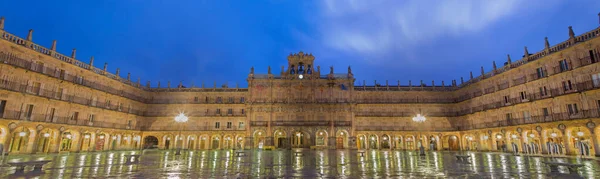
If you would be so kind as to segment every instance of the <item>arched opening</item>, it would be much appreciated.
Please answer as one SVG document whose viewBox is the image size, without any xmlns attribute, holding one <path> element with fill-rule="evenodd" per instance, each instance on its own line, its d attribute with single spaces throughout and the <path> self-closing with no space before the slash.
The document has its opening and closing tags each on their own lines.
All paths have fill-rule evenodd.
<svg viewBox="0 0 600 179">
<path fill-rule="evenodd" d="M 107 135 L 103 133 L 102 133 L 98 135 L 97 134 L 95 141 L 95 146 L 94 150 L 99 151 L 105 150 L 104 149 L 104 147 Z"/>
<path fill-rule="evenodd" d="M 430 139 L 429 142 L 429 149 L 434 151 L 437 150 L 438 150 L 438 138 L 436 136 L 430 135 L 429 138 Z"/>
<path fill-rule="evenodd" d="M 129 135 L 124 135 L 123 139 L 122 139 L 120 144 L 119 149 L 129 149 L 130 146 L 129 145 L 131 140 L 131 136 Z"/>
<path fill-rule="evenodd" d="M 447 136 L 446 135 L 447 139 L 444 144 L 448 144 L 447 145 L 448 150 L 455 151 L 455 150 L 459 150 L 459 144 L 458 137 L 454 135 L 449 135 L 451 136 Z"/>
<path fill-rule="evenodd" d="M 286 137 L 287 135 L 285 131 L 281 130 L 276 130 L 274 134 L 275 146 L 277 148 L 288 148 L 287 144 L 289 144 L 288 139 Z"/>
<path fill-rule="evenodd" d="M 367 138 L 366 136 L 361 134 L 362 135 L 358 135 L 358 139 L 357 146 L 358 149 L 368 149 L 367 142 L 366 138 Z"/>
<path fill-rule="evenodd" d="M 91 140 L 92 134 L 87 132 L 83 134 L 83 137 L 81 145 L 80 144 L 81 151 L 87 151 L 91 150 L 91 146 L 92 144 Z"/>
<path fill-rule="evenodd" d="M 380 146 L 381 146 L 381 149 L 390 149 L 391 147 L 390 142 L 391 138 L 390 140 L 389 135 L 385 134 L 381 136 L 383 137 L 382 138 Z"/>
<path fill-rule="evenodd" d="M 164 149 L 171 149 L 171 136 L 169 135 L 165 136 L 164 137 L 164 142 L 165 140 L 164 145 Z"/>
<path fill-rule="evenodd" d="M 233 149 L 233 138 L 229 135 L 227 135 L 223 137 L 224 141 L 223 139 L 223 147 L 220 148 L 225 149 Z"/>
<path fill-rule="evenodd" d="M 578 155 L 583 156 L 594 156 L 595 154 L 594 150 L 593 149 L 593 144 L 591 140 L 591 134 L 586 130 L 582 130 L 579 128 L 575 129 L 577 130 L 572 130 L 571 134 L 572 138 L 571 137 L 571 142 L 576 150 Z"/>
<path fill-rule="evenodd" d="M 255 131 L 253 135 L 254 148 L 262 149 L 265 144 L 265 140 L 264 138 L 266 134 L 264 131 L 260 130 L 259 131 Z"/>
<path fill-rule="evenodd" d="M 511 140 L 510 139 L 511 151 L 515 153 L 519 153 L 521 150 L 520 146 L 519 145 L 521 142 L 521 136 L 517 133 L 512 133 L 510 136 Z"/>
<path fill-rule="evenodd" d="M 38 139 L 38 143 L 36 149 L 37 147 L 37 152 L 43 153 L 47 153 L 50 151 L 50 147 L 51 141 L 55 139 L 54 132 L 53 132 L 48 129 L 45 130 L 39 134 Z"/>
<path fill-rule="evenodd" d="M 236 148 L 239 149 L 244 149 L 244 138 L 241 134 L 240 136 L 237 136 L 236 144 Z"/>
<path fill-rule="evenodd" d="M 348 146 L 347 139 L 348 134 L 345 130 L 341 130 L 337 132 L 336 137 L 336 149 L 344 149 Z"/>
<path fill-rule="evenodd" d="M 310 136 L 306 133 L 297 131 L 297 132 L 294 133 L 292 143 L 292 147 L 295 148 L 308 148 L 310 144 L 309 144 L 308 140 Z"/>
<path fill-rule="evenodd" d="M 507 146 L 504 138 L 502 134 L 499 133 L 495 135 L 496 145 L 496 150 L 504 152 L 508 151 L 507 150 Z"/>
<path fill-rule="evenodd" d="M 11 147 L 9 152 L 12 153 L 25 153 L 27 149 L 26 148 L 28 141 L 29 143 L 29 138 L 31 134 L 31 132 L 27 129 L 24 127 L 20 130 L 16 130 L 18 131 L 13 132 L 12 137 Z"/>
<path fill-rule="evenodd" d="M 527 133 L 526 131 L 526 140 L 523 144 L 523 152 L 527 153 L 528 154 L 541 154 L 541 143 L 538 135 L 534 134 L 536 133 L 532 131 L 528 131 Z"/>
<path fill-rule="evenodd" d="M 315 143 L 317 143 L 314 145 L 319 146 L 323 146 L 327 145 L 327 136 L 328 136 L 326 131 L 322 130 L 321 130 L 317 132 L 316 133 L 316 139 Z"/>
<path fill-rule="evenodd" d="M 415 144 L 415 140 L 414 136 L 406 136 L 405 143 L 406 147 L 405 145 L 406 150 L 416 150 Z"/>
<path fill-rule="evenodd" d="M 200 143 L 199 141 L 200 147 L 200 149 L 205 150 L 209 149 L 208 143 L 209 144 L 208 140 L 208 136 L 205 135 L 200 137 Z"/>
<path fill-rule="evenodd" d="M 145 149 L 154 149 L 158 148 L 158 138 L 154 136 L 147 136 L 144 138 L 144 142 L 143 147 Z"/>
<path fill-rule="evenodd" d="M 189 149 L 194 150 L 195 148 L 196 139 L 195 136 L 191 135 L 189 137 L 188 135 L 187 144 L 187 149 Z"/>
<path fill-rule="evenodd" d="M 219 149 L 220 147 L 220 140 L 221 140 L 219 136 L 213 136 L 211 142 L 212 140 L 211 145 L 211 149 Z"/>
<path fill-rule="evenodd" d="M 110 144 L 110 149 L 112 150 L 116 150 L 117 148 L 118 143 L 119 145 L 119 140 L 121 139 L 121 135 L 114 135 L 111 137 Z"/>
<path fill-rule="evenodd" d="M 139 135 L 135 135 L 133 138 L 132 146 L 135 150 L 136 149 L 139 147 L 141 137 Z"/>
<path fill-rule="evenodd" d="M 60 136 L 62 136 L 60 141 L 59 152 L 67 152 L 71 150 L 72 142 L 74 136 L 69 132 L 65 132 Z"/>
<path fill-rule="evenodd" d="M 478 150 L 478 140 L 477 142 L 476 138 L 471 135 L 466 135 L 464 136 L 465 150 L 469 151 L 474 150 Z"/>
<path fill-rule="evenodd" d="M 396 145 L 395 144 L 395 149 L 399 149 L 401 150 L 405 149 L 404 146 L 403 137 L 398 135 L 398 136 L 395 137 L 395 141 Z"/>
<path fill-rule="evenodd" d="M 378 136 L 374 134 L 371 134 L 369 137 L 369 149 L 377 149 L 380 147 L 376 144 L 378 144 Z"/>
</svg>

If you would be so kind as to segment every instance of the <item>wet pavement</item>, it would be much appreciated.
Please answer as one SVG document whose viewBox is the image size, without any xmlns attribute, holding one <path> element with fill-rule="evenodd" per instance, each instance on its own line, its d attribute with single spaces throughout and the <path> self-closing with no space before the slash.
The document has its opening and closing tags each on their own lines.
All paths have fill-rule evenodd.
<svg viewBox="0 0 600 179">
<path fill-rule="evenodd" d="M 18 155 L 8 156 L 7 162 L 39 160 L 52 160 L 47 164 L 43 166 L 43 173 L 32 173 L 33 167 L 25 167 L 25 174 L 15 174 L 15 167 L 10 167 L 3 164 L 0 168 L 0 178 L 7 178 L 304 178 L 459 178 L 600 178 L 600 162 L 594 159 L 568 158 L 557 158 L 530 156 L 516 156 L 506 153 L 466 152 L 430 152 L 425 156 L 419 156 L 417 152 L 410 151 L 378 150 L 366 150 L 363 158 L 357 150 L 276 150 L 272 151 L 246 150 L 238 156 L 235 150 L 182 151 L 182 155 L 176 156 L 174 151 L 152 150 L 143 152 L 139 162 L 128 162 L 124 155 L 141 153 L 137 151 L 120 151 L 39 155 Z M 574 175 L 568 175 L 568 169 L 563 167 L 559 168 L 560 173 L 550 173 L 549 167 L 545 166 L 544 161 L 567 162 L 585 165 Z M 471 156 L 468 162 L 458 162 L 455 155 L 467 155 Z"/>
</svg>

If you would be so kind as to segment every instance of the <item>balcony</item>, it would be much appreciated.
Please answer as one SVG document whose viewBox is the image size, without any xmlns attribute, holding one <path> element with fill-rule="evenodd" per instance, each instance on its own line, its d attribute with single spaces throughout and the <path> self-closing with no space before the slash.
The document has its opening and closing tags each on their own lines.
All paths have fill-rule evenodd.
<svg viewBox="0 0 600 179">
<path fill-rule="evenodd" d="M 202 125 L 196 125 L 192 123 L 187 123 L 181 127 L 177 125 L 171 126 L 155 126 L 144 129 L 144 131 L 180 131 L 178 130 L 185 131 L 244 131 L 247 129 L 244 127 L 232 126 L 228 128 L 224 125 L 217 127 L 213 125 L 214 126 Z"/>
<path fill-rule="evenodd" d="M 521 125 L 539 123 L 562 121 L 575 120 L 580 119 L 595 118 L 600 117 L 600 109 L 590 109 L 588 110 L 583 110 L 573 114 L 567 113 L 554 113 L 550 115 L 546 116 L 533 116 L 526 118 L 513 118 L 506 120 L 507 119 L 497 121 L 482 123 L 473 124 L 469 125 L 459 126 L 459 130 L 470 130 L 488 128 L 503 127 Z"/>
<path fill-rule="evenodd" d="M 0 113 L 0 118 L 12 120 L 19 120 L 31 122 L 40 122 L 52 124 L 62 124 L 80 126 L 96 127 L 105 128 L 115 129 L 136 130 L 140 130 L 140 128 L 136 126 L 130 126 L 124 123 L 115 123 L 100 121 L 91 121 L 78 119 L 74 119 L 71 117 L 58 116 L 54 115 L 38 114 L 33 113 L 28 116 L 25 112 L 17 111 L 5 111 L 2 113 Z"/>
</svg>

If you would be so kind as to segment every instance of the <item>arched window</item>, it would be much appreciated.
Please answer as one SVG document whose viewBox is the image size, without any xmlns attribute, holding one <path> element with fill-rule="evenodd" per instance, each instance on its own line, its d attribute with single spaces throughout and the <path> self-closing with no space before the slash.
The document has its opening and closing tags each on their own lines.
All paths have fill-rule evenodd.
<svg viewBox="0 0 600 179">
<path fill-rule="evenodd" d="M 303 63 L 299 63 L 298 70 L 298 74 L 304 74 L 304 67 Z"/>
<path fill-rule="evenodd" d="M 290 70 L 290 74 L 295 74 L 295 66 L 293 65 L 291 65 Z"/>
<path fill-rule="evenodd" d="M 312 70 L 310 69 L 312 69 L 310 63 L 307 67 L 307 74 L 312 74 Z"/>
</svg>

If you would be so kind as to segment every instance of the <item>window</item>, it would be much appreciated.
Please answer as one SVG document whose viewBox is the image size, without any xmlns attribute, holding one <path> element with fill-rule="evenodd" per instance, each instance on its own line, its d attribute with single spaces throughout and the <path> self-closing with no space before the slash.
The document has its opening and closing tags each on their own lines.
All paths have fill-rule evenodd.
<svg viewBox="0 0 600 179">
<path fill-rule="evenodd" d="M 205 103 L 208 103 L 209 101 L 209 97 L 207 97 L 209 96 L 205 97 Z"/>
<path fill-rule="evenodd" d="M 61 88 L 58 88 L 58 90 L 56 94 L 55 98 L 59 99 L 63 99 L 63 96 L 65 89 Z"/>
<path fill-rule="evenodd" d="M 536 69 L 537 74 L 537 78 L 541 78 L 545 77 L 545 73 L 542 67 Z"/>
<path fill-rule="evenodd" d="M 64 80 L 66 75 L 64 74 L 66 74 L 65 70 L 61 69 L 60 68 L 59 74 L 59 78 Z"/>
<path fill-rule="evenodd" d="M 594 50 L 589 50 L 589 52 L 591 63 L 596 63 L 598 59 L 597 58 L 599 57 L 595 56 L 598 54 L 594 53 Z"/>
<path fill-rule="evenodd" d="M 243 97 L 240 98 L 240 103 L 244 103 L 245 102 L 245 98 Z"/>
<path fill-rule="evenodd" d="M 243 109 L 241 109 L 241 114 L 245 114 L 245 110 Z"/>
<path fill-rule="evenodd" d="M 78 112 L 74 112 L 72 116 L 71 115 L 71 120 L 78 120 L 78 115 L 79 113 Z"/>
<path fill-rule="evenodd" d="M 592 77 L 593 87 L 600 87 L 600 73 L 596 74 L 593 74 Z"/>
<path fill-rule="evenodd" d="M 547 89 L 544 85 L 544 87 L 540 87 L 539 89 L 540 93 L 540 96 L 544 96 L 549 95 L 547 93 Z"/>
<path fill-rule="evenodd" d="M 195 103 L 199 102 L 199 97 L 194 97 L 194 102 L 197 102 Z"/>
<path fill-rule="evenodd" d="M 509 96 L 507 95 L 508 96 L 504 96 L 504 101 L 505 103 L 509 103 Z"/>
<path fill-rule="evenodd" d="M 122 103 L 118 103 L 117 106 L 118 111 L 121 111 L 122 109 Z"/>
<path fill-rule="evenodd" d="M 506 120 L 510 120 L 512 118 L 512 114 L 511 113 L 507 113 L 506 116 Z"/>
<path fill-rule="evenodd" d="M 548 108 L 542 108 L 542 112 L 544 117 L 550 116 L 549 115 L 549 113 Z"/>
<path fill-rule="evenodd" d="M 573 89 L 572 86 L 572 84 L 570 80 L 566 80 L 568 81 L 564 81 L 562 82 L 564 91 L 569 91 Z"/>
<path fill-rule="evenodd" d="M 222 98 L 221 97 L 217 97 L 217 99 L 216 103 L 222 103 Z"/>
<path fill-rule="evenodd" d="M 521 93 L 520 91 L 521 100 L 526 100 L 527 98 L 527 96 L 526 91 L 522 91 Z"/>
<path fill-rule="evenodd" d="M 233 115 L 233 109 L 228 109 L 227 114 L 231 115 L 232 113 Z"/>
<path fill-rule="evenodd" d="M 227 122 L 227 127 L 228 129 L 232 128 L 232 122 Z"/>
<path fill-rule="evenodd" d="M 94 122 L 95 118 L 95 115 L 94 114 L 90 114 L 89 117 L 88 121 L 90 122 Z"/>
<path fill-rule="evenodd" d="M 129 127 L 131 127 L 132 123 L 132 120 L 128 120 L 127 125 Z"/>
<path fill-rule="evenodd" d="M 240 128 L 244 128 L 245 126 L 244 122 L 239 122 L 238 128 L 239 127 Z"/>
<path fill-rule="evenodd" d="M 569 70 L 569 66 L 566 60 L 567 59 L 564 59 L 560 61 L 559 60 L 560 72 L 563 72 Z"/>
<path fill-rule="evenodd" d="M 51 122 L 56 122 L 55 120 L 55 116 L 56 110 L 55 108 L 51 108 L 49 111 L 48 117 L 50 117 L 46 120 L 49 120 Z"/>
<path fill-rule="evenodd" d="M 25 116 L 26 120 L 31 120 L 33 110 L 34 106 L 33 104 L 29 104 L 28 106 L 27 104 Z"/>
<path fill-rule="evenodd" d="M 215 128 L 218 129 L 220 128 L 220 122 L 215 122 Z"/>
<path fill-rule="evenodd" d="M 97 104 L 97 97 L 92 97 L 91 105 L 94 106 L 98 105 Z"/>
<path fill-rule="evenodd" d="M 527 111 L 523 111 L 523 117 L 525 121 L 530 121 L 531 120 L 531 116 L 529 112 Z"/>
<path fill-rule="evenodd" d="M 5 100 L 1 100 L 0 103 L 0 118 L 2 118 L 5 111 L 6 106 L 6 102 L 8 101 Z"/>
<path fill-rule="evenodd" d="M 577 114 L 578 112 L 577 104 L 568 104 L 567 107 L 568 112 L 570 115 Z"/>
<path fill-rule="evenodd" d="M 33 82 L 32 85 L 31 93 L 36 94 L 40 95 L 39 94 L 41 89 L 41 83 L 37 82 Z"/>
<path fill-rule="evenodd" d="M 83 80 L 84 80 L 83 76 L 77 76 L 76 79 L 76 83 L 81 84 L 83 84 Z"/>
<path fill-rule="evenodd" d="M 229 97 L 228 100 L 229 103 L 234 103 L 234 98 L 233 97 Z"/>
<path fill-rule="evenodd" d="M 221 110 L 220 109 L 216 109 L 216 114 L 221 114 Z"/>
<path fill-rule="evenodd" d="M 110 108 L 111 104 L 110 105 L 111 101 L 107 99 L 105 105 L 106 108 Z"/>
</svg>

